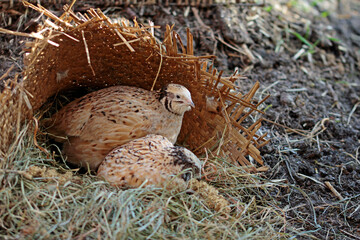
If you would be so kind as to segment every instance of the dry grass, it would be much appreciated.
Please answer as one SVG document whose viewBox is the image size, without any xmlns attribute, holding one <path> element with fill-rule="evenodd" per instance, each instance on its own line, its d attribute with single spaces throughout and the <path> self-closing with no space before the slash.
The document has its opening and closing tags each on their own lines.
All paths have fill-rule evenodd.
<svg viewBox="0 0 360 240">
<path fill-rule="evenodd" d="M 222 159 L 209 158 L 206 165 L 218 171 L 212 173 L 206 168 L 210 173 L 206 175 L 210 182 L 230 204 L 231 212 L 213 210 L 206 193 L 199 193 L 190 190 L 179 192 L 155 188 L 144 188 L 123 190 L 112 187 L 105 182 L 90 174 L 82 174 L 74 172 L 64 164 L 51 158 L 47 159 L 46 154 L 33 144 L 33 136 L 25 133 L 34 123 L 29 123 L 20 133 L 12 152 L 3 163 L 0 178 L 1 182 L 0 201 L 1 208 L 0 227 L 0 238 L 7 239 L 31 238 L 36 239 L 162 239 L 279 239 L 290 237 L 283 233 L 286 228 L 285 217 L 280 209 L 276 207 L 276 202 L 268 197 L 267 191 L 276 191 L 280 185 L 260 179 L 257 175 L 251 175 Z M 45 143 L 41 146 L 46 148 Z"/>
</svg>

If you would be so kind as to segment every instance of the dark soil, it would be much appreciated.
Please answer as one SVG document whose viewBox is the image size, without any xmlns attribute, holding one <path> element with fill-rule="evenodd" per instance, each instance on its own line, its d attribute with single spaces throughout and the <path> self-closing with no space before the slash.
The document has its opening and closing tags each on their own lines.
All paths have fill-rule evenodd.
<svg viewBox="0 0 360 240">
<path fill-rule="evenodd" d="M 261 149 L 265 164 L 271 168 L 263 175 L 270 179 L 282 180 L 286 185 L 273 195 L 283 210 L 291 227 L 285 230 L 300 239 L 360 239 L 360 82 L 360 4 L 357 0 L 347 1 L 337 1 L 339 5 L 326 1 L 311 6 L 305 11 L 301 4 L 306 4 L 305 0 L 291 6 L 290 0 L 277 8 L 269 2 L 267 7 L 221 6 L 202 8 L 182 7 L 136 6 L 111 8 L 107 7 L 101 9 L 110 17 L 136 18 L 141 23 L 147 23 L 149 19 L 162 28 L 156 30 L 156 34 L 161 40 L 166 24 L 175 24 L 174 28 L 185 40 L 187 27 L 194 34 L 194 46 L 197 55 L 213 54 L 217 56 L 215 63 L 218 69 L 230 74 L 236 68 L 248 78 L 237 83 L 246 92 L 257 80 L 262 85 L 258 95 L 272 94 L 263 107 L 266 111 L 263 127 L 260 131 L 269 133 L 272 142 Z M 23 45 L 19 42 L 23 38 L 0 34 L 0 76 L 14 63 L 15 67 L 8 77 L 13 77 L 16 72 L 21 72 L 22 64 L 20 55 Z M 38 14 L 31 11 L 24 15 L 25 9 L 19 5 L 12 9 L 0 8 L 3 18 L 1 27 L 13 30 L 28 31 L 35 28 Z M 294 59 L 298 51 L 303 48 L 310 53 Z M 338 192 L 338 196 L 330 189 L 331 185 Z M 84 10 L 85 6 L 78 6 L 79 10 Z"/>
</svg>

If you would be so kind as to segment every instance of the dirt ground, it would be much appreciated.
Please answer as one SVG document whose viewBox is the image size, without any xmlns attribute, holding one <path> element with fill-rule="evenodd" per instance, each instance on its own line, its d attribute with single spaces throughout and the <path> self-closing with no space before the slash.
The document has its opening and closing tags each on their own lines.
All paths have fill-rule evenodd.
<svg viewBox="0 0 360 240">
<path fill-rule="evenodd" d="M 360 2 L 356 0 L 324 1 L 298 1 L 266 2 L 265 6 L 254 6 L 224 5 L 205 7 L 167 7 L 155 6 L 103 7 L 103 11 L 110 17 L 136 18 L 141 23 L 147 23 L 149 19 L 162 28 L 156 30 L 156 36 L 161 40 L 166 24 L 175 24 L 174 28 L 185 40 L 187 27 L 194 34 L 194 48 L 197 55 L 213 54 L 217 56 L 216 67 L 229 75 L 237 68 L 248 79 L 237 82 L 245 92 L 257 81 L 262 85 L 257 97 L 272 94 L 263 107 L 265 120 L 261 132 L 268 132 L 272 142 L 261 149 L 265 164 L 270 167 L 263 177 L 283 184 L 279 191 L 272 192 L 273 198 L 277 200 L 287 220 L 296 231 L 295 238 L 302 239 L 316 238 L 321 239 L 360 239 L 360 73 Z M 0 5 L 1 27 L 13 30 L 28 32 L 35 29 L 38 14 L 19 5 L 12 9 Z M 0 35 L 0 77 L 14 63 L 14 68 L 8 77 L 12 77 L 17 72 L 21 72 L 22 66 L 20 54 L 23 47 L 22 38 L 8 35 Z M 93 5 L 78 4 L 75 9 L 80 11 L 92 7 L 102 7 Z M 54 13 L 60 13 L 58 6 L 53 6 Z"/>
</svg>

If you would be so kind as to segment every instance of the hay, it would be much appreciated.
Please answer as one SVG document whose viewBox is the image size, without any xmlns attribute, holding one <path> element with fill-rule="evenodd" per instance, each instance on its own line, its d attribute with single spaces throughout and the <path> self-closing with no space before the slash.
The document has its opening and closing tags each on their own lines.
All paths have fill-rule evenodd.
<svg viewBox="0 0 360 240">
<path fill-rule="evenodd" d="M 123 190 L 111 186 L 107 183 L 89 174 L 79 174 L 50 158 L 42 151 L 34 145 L 32 134 L 24 134 L 28 132 L 33 132 L 34 128 L 28 124 L 19 134 L 18 145 L 14 149 L 10 157 L 15 160 L 6 159 L 8 171 L 0 171 L 0 181 L 4 183 L 0 192 L 0 238 L 5 239 L 144 239 L 276 239 L 283 239 L 291 236 L 283 233 L 287 226 L 284 215 L 280 209 L 276 207 L 276 202 L 269 197 L 268 191 L 279 191 L 281 185 L 260 179 L 257 175 L 249 174 L 239 167 L 220 159 L 210 156 L 205 167 L 210 182 L 206 188 L 216 188 L 218 193 L 212 195 L 202 191 L 192 193 L 188 191 L 177 192 L 152 187 Z M 225 211 L 216 211 L 211 204 L 215 195 L 222 199 L 227 202 Z M 211 174 L 209 166 L 215 166 L 218 174 Z"/>
<path fill-rule="evenodd" d="M 256 167 L 255 163 L 263 165 L 258 148 L 267 144 L 266 135 L 258 136 L 257 131 L 261 125 L 261 118 L 245 128 L 244 123 L 247 119 L 251 122 L 250 116 L 266 98 L 259 101 L 253 100 L 254 95 L 259 87 L 259 83 L 255 83 L 254 87 L 246 94 L 241 94 L 235 86 L 234 82 L 241 77 L 235 73 L 229 77 L 224 77 L 208 62 L 213 56 L 198 57 L 193 55 L 192 36 L 188 30 L 186 47 L 169 25 L 166 30 L 163 43 L 156 40 L 147 27 L 141 26 L 135 22 L 132 26 L 126 19 L 119 23 L 113 23 L 99 10 L 90 9 L 87 15 L 75 14 L 69 7 L 65 6 L 66 10 L 59 18 L 43 7 L 24 2 L 29 6 L 49 17 L 36 35 L 35 40 L 26 44 L 30 48 L 24 59 L 26 66 L 23 76 L 23 82 L 14 86 L 7 86 L 0 96 L 0 123 L 2 134 L 0 138 L 0 150 L 4 155 L 8 152 L 10 143 L 15 139 L 21 122 L 32 117 L 48 99 L 58 93 L 73 89 L 88 87 L 93 89 L 106 87 L 114 85 L 129 85 L 149 89 L 153 88 L 158 89 L 166 83 L 172 82 L 183 84 L 191 91 L 196 108 L 185 116 L 183 126 L 179 138 L 179 142 L 187 146 L 198 154 L 202 153 L 206 149 L 217 149 L 218 154 L 252 170 Z M 255 160 L 251 163 L 247 156 Z M 210 108 L 208 98 L 212 99 Z"/>
</svg>

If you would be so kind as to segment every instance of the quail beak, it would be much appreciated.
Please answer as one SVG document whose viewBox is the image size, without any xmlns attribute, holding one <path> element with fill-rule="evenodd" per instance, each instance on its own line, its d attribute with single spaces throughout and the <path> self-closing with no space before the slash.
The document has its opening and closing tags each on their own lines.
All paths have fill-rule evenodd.
<svg viewBox="0 0 360 240">
<path fill-rule="evenodd" d="M 190 98 L 187 102 L 187 104 L 193 108 L 195 108 L 195 105 L 191 99 Z"/>
</svg>

